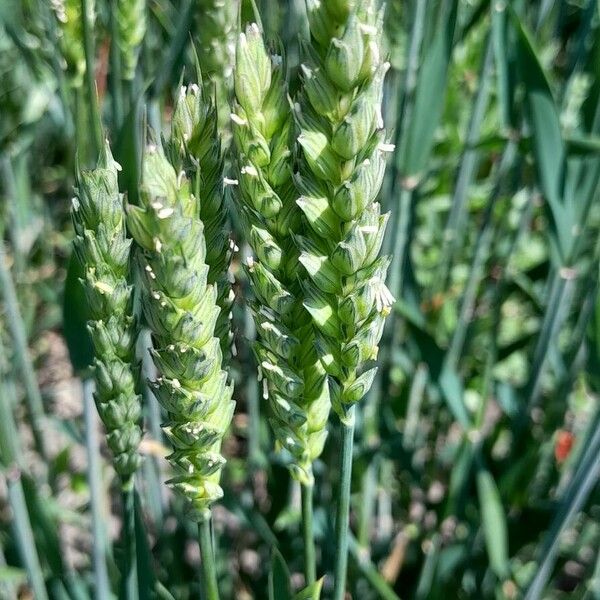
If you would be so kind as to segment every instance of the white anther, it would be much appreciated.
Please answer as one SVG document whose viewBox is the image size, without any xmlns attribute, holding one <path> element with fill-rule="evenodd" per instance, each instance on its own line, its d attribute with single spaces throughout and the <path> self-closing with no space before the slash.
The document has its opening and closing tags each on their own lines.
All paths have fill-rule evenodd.
<svg viewBox="0 0 600 600">
<path fill-rule="evenodd" d="M 244 126 L 248 124 L 247 120 L 234 113 L 230 113 L 230 118 L 235 124 L 240 126 Z"/>
<path fill-rule="evenodd" d="M 252 165 L 248 165 L 244 167 L 242 167 L 241 172 L 242 174 L 246 174 L 253 177 L 258 177 L 258 172 L 256 168 Z"/>
<path fill-rule="evenodd" d="M 377 29 L 375 26 L 367 24 L 361 23 L 359 26 L 359 28 L 363 34 L 376 35 L 377 33 Z"/>
</svg>

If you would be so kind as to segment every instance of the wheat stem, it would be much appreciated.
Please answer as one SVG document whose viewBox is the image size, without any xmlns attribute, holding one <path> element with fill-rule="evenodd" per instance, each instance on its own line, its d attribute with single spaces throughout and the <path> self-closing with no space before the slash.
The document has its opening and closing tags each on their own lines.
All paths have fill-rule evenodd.
<svg viewBox="0 0 600 600">
<path fill-rule="evenodd" d="M 302 519 L 302 524 L 304 543 L 304 555 L 305 581 L 306 585 L 313 584 L 316 580 L 316 558 L 313 528 L 313 493 L 314 487 L 311 483 L 307 485 L 301 485 Z"/>
<path fill-rule="evenodd" d="M 137 557 L 135 523 L 135 487 L 133 477 L 123 482 L 122 489 L 123 517 L 122 531 L 123 549 L 124 550 L 121 574 L 121 591 L 120 598 L 123 600 L 138 600 L 139 596 L 137 566 Z"/>
<path fill-rule="evenodd" d="M 93 155 L 96 156 L 101 152 L 102 142 L 101 122 L 96 89 L 95 76 L 95 56 L 94 33 L 94 4 L 93 0 L 81 0 L 81 16 L 86 68 L 85 71 L 85 80 L 92 132 Z"/>
<path fill-rule="evenodd" d="M 203 600 L 219 600 L 219 596 L 216 569 L 213 545 L 210 513 L 208 517 L 198 523 L 198 537 L 201 555 Z"/>
<path fill-rule="evenodd" d="M 121 52 L 119 46 L 119 31 L 117 2 L 113 0 L 110 4 L 110 30 L 111 34 L 110 55 L 110 84 L 113 114 L 113 127 L 115 132 L 118 132 L 123 122 L 124 113 L 123 98 Z"/>
<path fill-rule="evenodd" d="M 341 422 L 341 450 L 340 483 L 338 494 L 338 503 L 335 527 L 336 545 L 336 558 L 334 574 L 334 600 L 344 600 L 346 587 L 349 539 L 349 520 L 351 485 L 353 444 L 355 420 L 355 405 L 348 410 L 347 420 Z"/>
</svg>

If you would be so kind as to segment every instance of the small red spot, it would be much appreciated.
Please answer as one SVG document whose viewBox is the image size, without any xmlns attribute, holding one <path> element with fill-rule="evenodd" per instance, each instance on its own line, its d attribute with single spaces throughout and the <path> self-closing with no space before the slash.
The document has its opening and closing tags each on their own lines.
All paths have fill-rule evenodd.
<svg viewBox="0 0 600 600">
<path fill-rule="evenodd" d="M 556 461 L 560 463 L 564 462 L 567 458 L 573 446 L 574 442 L 574 436 L 570 431 L 561 430 L 557 433 L 554 452 Z"/>
</svg>

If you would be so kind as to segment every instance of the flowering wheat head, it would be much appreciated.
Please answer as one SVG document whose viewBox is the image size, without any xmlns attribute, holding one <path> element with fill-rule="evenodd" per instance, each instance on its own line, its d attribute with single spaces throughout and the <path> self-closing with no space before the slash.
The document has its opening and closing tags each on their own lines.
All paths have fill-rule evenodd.
<svg viewBox="0 0 600 600">
<path fill-rule="evenodd" d="M 124 79 L 130 80 L 134 78 L 136 68 L 138 60 L 140 46 L 146 31 L 146 0 L 117 0 L 116 10 L 117 14 L 116 20 L 118 27 L 119 37 L 118 44 L 121 55 L 123 66 L 123 75 Z"/>
<path fill-rule="evenodd" d="M 209 268 L 208 275 L 208 283 L 217 286 L 218 293 L 217 300 L 220 311 L 215 331 L 215 335 L 220 339 L 222 351 L 226 357 L 230 353 L 233 337 L 231 330 L 231 309 L 234 298 L 229 270 L 232 253 L 231 241 L 226 227 L 228 214 L 225 201 L 223 169 L 224 163 L 217 123 L 216 107 L 209 95 L 198 85 L 182 86 L 172 119 L 173 128 L 170 151 L 171 159 L 177 170 L 185 172 L 195 197 L 201 198 L 199 216 L 203 223 L 206 248 L 205 261 Z"/>
<path fill-rule="evenodd" d="M 119 167 L 112 156 L 107 142 L 103 147 L 96 169 L 77 172 L 77 194 L 73 201 L 72 216 L 76 234 L 74 248 L 84 269 L 83 281 L 91 319 L 88 325 L 95 349 L 94 368 L 96 386 L 95 399 L 99 414 L 107 430 L 107 442 L 113 454 L 115 470 L 124 480 L 128 480 L 138 467 L 140 460 L 137 450 L 141 437 L 140 421 L 142 401 L 136 391 L 137 368 L 135 364 L 134 348 L 136 337 L 135 319 L 132 313 L 132 288 L 128 282 L 131 240 L 126 237 L 125 217 L 122 197 L 118 189 L 117 175 Z"/>
<path fill-rule="evenodd" d="M 238 13 L 238 0 L 197 0 L 198 4 L 197 13 L 198 24 L 197 29 L 198 55 L 206 89 L 215 87 L 219 121 L 219 128 L 221 132 L 228 129 L 228 99 L 231 89 L 232 74 L 235 50 L 236 32 L 236 24 Z"/>
<path fill-rule="evenodd" d="M 72 87 L 80 87 L 83 82 L 83 78 L 85 71 L 85 57 L 83 47 L 83 38 L 81 14 L 81 0 L 53 0 L 52 5 L 58 21 L 59 27 L 60 47 L 66 68 L 66 72 L 69 82 Z"/>
<path fill-rule="evenodd" d="M 298 260 L 299 255 L 294 239 L 302 224 L 292 176 L 293 121 L 284 78 L 285 72 L 282 56 L 268 55 L 258 26 L 252 23 L 239 37 L 236 49 L 236 66 L 234 81 L 236 101 L 232 115 L 233 135 L 238 153 L 239 205 L 245 232 L 255 256 L 246 266 L 256 299 L 252 306 L 259 338 L 254 348 L 272 413 L 271 421 L 278 444 L 289 451 L 293 457 L 292 472 L 301 482 L 312 483 L 312 462 L 321 454 L 326 436 L 326 425 L 330 407 L 326 375 L 317 357 L 310 316 L 303 307 L 300 280 L 303 270 Z"/>
<path fill-rule="evenodd" d="M 364 396 L 372 384 L 377 368 L 364 369 L 376 356 L 385 316 L 389 313 L 392 298 L 384 284 L 389 258 L 379 256 L 388 215 L 380 215 L 380 205 L 375 201 L 382 182 L 385 165 L 384 151 L 391 149 L 383 141 L 381 109 L 383 80 L 388 66 L 381 58 L 381 18 L 370 1 L 364 2 L 308 0 L 307 5 L 312 43 L 305 45 L 300 98 L 295 108 L 301 154 L 300 170 L 295 179 L 299 195 L 298 203 L 307 224 L 304 234 L 295 237 L 301 252 L 299 259 L 309 275 L 305 287 L 305 305 L 316 325 L 318 354 L 330 377 L 332 406 L 343 421 L 350 418 L 349 408 Z"/>
<path fill-rule="evenodd" d="M 189 501 L 191 516 L 201 522 L 209 517 L 211 504 L 223 495 L 219 483 L 221 470 L 225 460 L 220 452 L 222 440 L 233 416 L 232 386 L 223 367 L 220 340 L 214 335 L 220 312 L 217 286 L 210 283 L 204 226 L 199 216 L 204 198 L 196 196 L 184 171 L 177 171 L 161 147 L 150 145 L 144 155 L 141 206 L 128 206 L 128 225 L 139 248 L 138 259 L 142 284 L 142 303 L 144 315 L 152 333 L 154 347 L 151 351 L 159 376 L 152 384 L 156 396 L 169 416 L 164 430 L 173 447 L 173 451 L 168 458 L 176 473 L 167 483 Z M 186 102 L 188 97 L 182 96 L 178 102 Z"/>
</svg>

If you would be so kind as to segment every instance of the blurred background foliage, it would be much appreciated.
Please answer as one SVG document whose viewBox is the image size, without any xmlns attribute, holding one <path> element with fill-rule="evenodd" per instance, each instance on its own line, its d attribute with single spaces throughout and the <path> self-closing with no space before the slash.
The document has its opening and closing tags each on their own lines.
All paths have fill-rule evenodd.
<svg viewBox="0 0 600 600">
<path fill-rule="evenodd" d="M 380 202 L 392 215 L 386 245 L 394 255 L 389 285 L 397 301 L 382 340 L 378 381 L 361 406 L 354 462 L 350 588 L 353 598 L 453 598 L 600 599 L 600 303 L 598 299 L 600 236 L 600 3 L 596 0 L 387 0 L 385 25 L 391 65 L 385 96 L 387 135 L 395 145 Z M 224 144 L 228 143 L 228 93 L 231 82 L 231 36 L 236 33 L 237 4 L 205 0 L 95 0 L 0 0 L 0 411 L 0 598 L 91 598 L 99 575 L 90 556 L 101 557 L 115 589 L 119 523 L 110 491 L 114 479 L 90 396 L 86 367 L 91 359 L 77 265 L 70 257 L 72 233 L 68 212 L 73 191 L 75 164 L 92 165 L 100 135 L 109 136 L 122 167 L 122 187 L 135 202 L 145 123 L 160 131 L 167 127 L 177 85 L 195 80 L 194 48 L 208 87 L 216 89 Z M 245 251 L 234 217 L 231 224 L 241 253 L 233 260 L 238 298 L 234 318 L 238 352 L 235 365 L 237 412 L 226 448 L 225 498 L 215 510 L 220 579 L 223 598 L 277 598 L 275 582 L 288 567 L 293 585 L 301 586 L 300 492 L 285 468 L 286 456 L 274 455 L 248 342 L 254 331 L 241 301 L 247 291 L 240 264 Z M 138 548 L 143 597 L 187 599 L 198 595 L 198 558 L 193 527 L 162 483 L 166 471 L 158 405 L 146 392 L 145 464 L 139 475 Z M 338 439 L 334 429 L 316 473 L 315 514 L 320 574 L 332 570 Z M 258 2 L 267 36 L 286 51 L 292 91 L 296 84 L 300 38 L 307 34 L 302 0 Z"/>
</svg>

